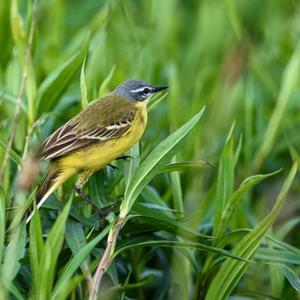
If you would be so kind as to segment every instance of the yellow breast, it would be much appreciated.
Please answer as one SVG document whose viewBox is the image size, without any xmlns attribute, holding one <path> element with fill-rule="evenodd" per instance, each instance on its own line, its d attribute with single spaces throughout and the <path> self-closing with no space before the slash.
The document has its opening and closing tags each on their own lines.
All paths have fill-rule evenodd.
<svg viewBox="0 0 300 300">
<path fill-rule="evenodd" d="M 126 134 L 118 138 L 108 140 L 102 143 L 96 144 L 66 156 L 62 159 L 60 163 L 63 168 L 71 168 L 79 170 L 88 170 L 86 169 L 96 170 L 101 169 L 115 159 L 119 157 L 139 141 L 143 134 L 147 123 L 147 115 L 146 106 L 143 102 L 139 102 L 136 104 L 137 112 L 130 129 Z"/>
</svg>

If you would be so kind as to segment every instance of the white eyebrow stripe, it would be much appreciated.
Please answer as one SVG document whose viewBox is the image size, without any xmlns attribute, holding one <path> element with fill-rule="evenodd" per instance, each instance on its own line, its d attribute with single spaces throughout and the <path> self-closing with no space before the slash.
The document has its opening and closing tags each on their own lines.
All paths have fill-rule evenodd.
<svg viewBox="0 0 300 300">
<path fill-rule="evenodd" d="M 133 93 L 140 92 L 144 90 L 146 88 L 152 89 L 149 87 L 144 86 L 144 87 L 133 90 L 130 91 Z"/>
</svg>

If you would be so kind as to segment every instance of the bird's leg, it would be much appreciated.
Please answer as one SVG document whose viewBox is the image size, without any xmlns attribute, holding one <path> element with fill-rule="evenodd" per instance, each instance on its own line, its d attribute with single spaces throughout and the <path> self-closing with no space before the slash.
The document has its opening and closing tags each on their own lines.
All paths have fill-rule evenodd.
<svg viewBox="0 0 300 300">
<path fill-rule="evenodd" d="M 117 158 L 115 159 L 117 160 L 121 160 L 132 159 L 132 156 L 123 155 L 125 156 L 121 156 Z"/>
<path fill-rule="evenodd" d="M 75 191 L 80 197 L 94 208 L 98 213 L 100 221 L 100 225 L 101 225 L 101 221 L 106 215 L 104 212 L 93 203 L 89 196 L 84 193 L 82 189 L 83 189 L 84 186 L 93 172 L 88 170 L 81 173 L 76 183 L 75 184 Z"/>
<path fill-rule="evenodd" d="M 114 203 L 107 208 L 108 213 L 106 214 L 108 214 L 114 210 L 115 208 L 119 206 L 122 200 L 119 196 Z"/>
</svg>

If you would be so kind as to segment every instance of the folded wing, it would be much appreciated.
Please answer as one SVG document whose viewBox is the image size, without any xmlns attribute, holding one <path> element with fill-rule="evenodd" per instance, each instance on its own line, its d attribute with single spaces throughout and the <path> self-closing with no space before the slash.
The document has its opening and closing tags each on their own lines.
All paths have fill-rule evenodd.
<svg viewBox="0 0 300 300">
<path fill-rule="evenodd" d="M 84 118 L 95 117 L 95 111 L 91 116 L 84 112 L 80 114 L 80 118 L 76 117 L 72 119 L 57 130 L 45 140 L 40 149 L 40 159 L 52 159 L 67 155 L 78 150 L 83 149 L 97 143 L 103 143 L 109 140 L 120 137 L 126 134 L 130 131 L 131 125 L 137 111 L 132 107 L 128 107 L 120 113 L 116 114 L 116 108 L 115 106 L 113 120 L 107 121 L 103 123 L 103 117 L 102 122 L 98 122 L 96 118 L 93 123 L 89 118 L 88 122 L 84 122 Z M 99 117 L 106 112 L 105 105 L 101 111 L 101 106 L 94 109 L 100 109 L 99 113 Z"/>
</svg>

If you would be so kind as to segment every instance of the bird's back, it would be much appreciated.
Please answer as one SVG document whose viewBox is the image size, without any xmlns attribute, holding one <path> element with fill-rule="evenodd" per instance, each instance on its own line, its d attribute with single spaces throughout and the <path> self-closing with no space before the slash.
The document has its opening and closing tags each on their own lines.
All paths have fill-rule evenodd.
<svg viewBox="0 0 300 300">
<path fill-rule="evenodd" d="M 75 173 L 80 170 L 90 169 L 95 170 L 102 168 L 121 155 L 139 141 L 143 133 L 147 123 L 147 117 L 146 104 L 143 102 L 131 102 L 118 95 L 114 96 L 109 95 L 100 100 L 96 101 L 85 110 L 76 116 L 55 132 L 47 139 L 43 145 L 42 152 L 46 158 L 54 159 L 56 164 L 63 170 L 72 169 Z"/>
<path fill-rule="evenodd" d="M 72 168 L 79 170 L 87 170 L 85 169 L 97 170 L 103 167 L 108 164 L 115 159 L 119 157 L 125 152 L 138 142 L 142 135 L 145 129 L 147 121 L 147 114 L 145 104 L 136 104 L 136 113 L 129 130 L 121 136 L 117 138 L 113 138 L 101 143 L 95 143 L 91 145 L 69 154 L 61 158 L 60 161 L 61 166 L 65 169 Z"/>
</svg>

